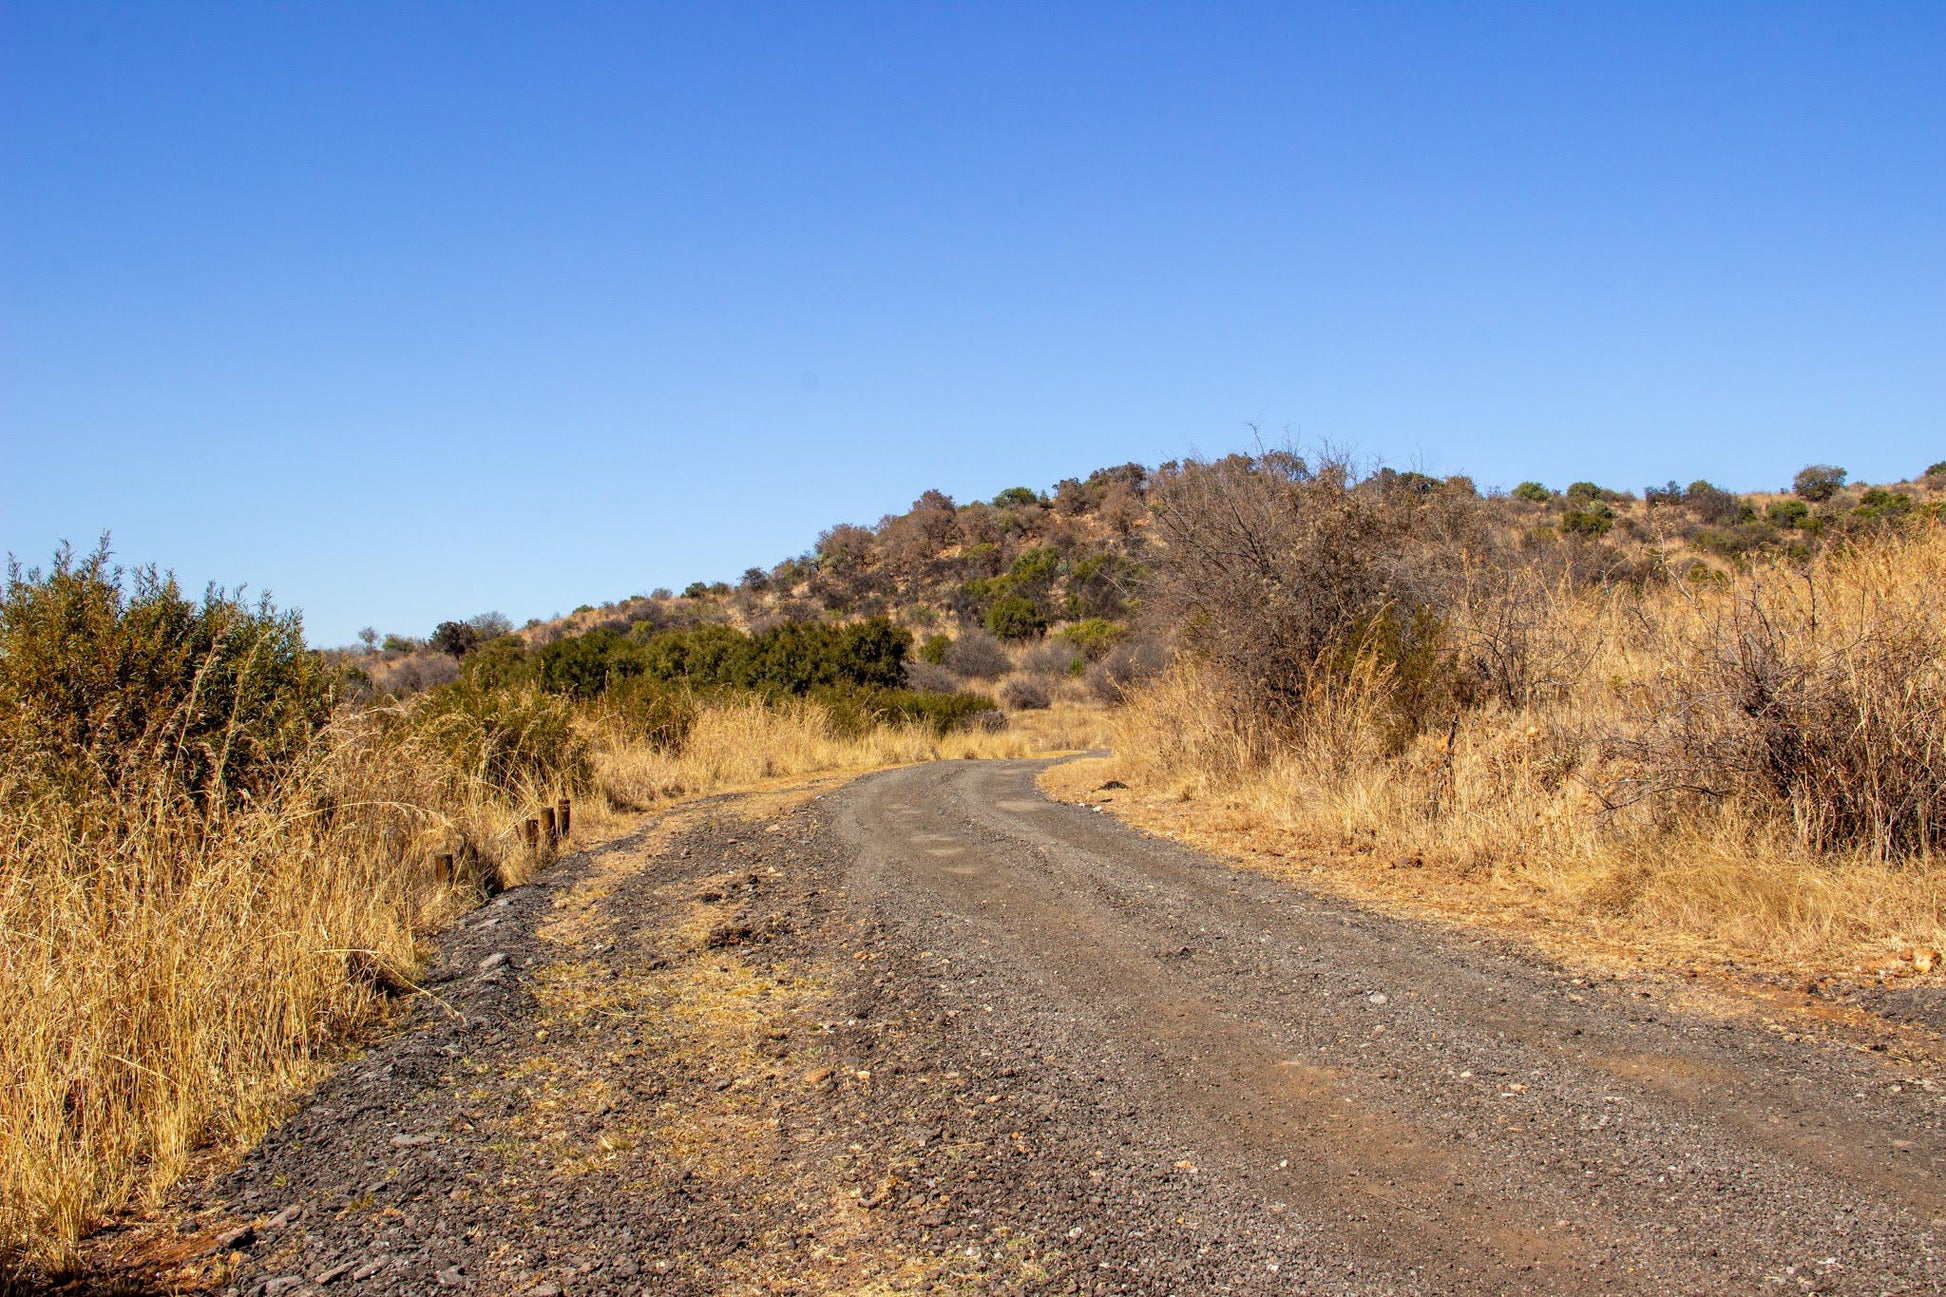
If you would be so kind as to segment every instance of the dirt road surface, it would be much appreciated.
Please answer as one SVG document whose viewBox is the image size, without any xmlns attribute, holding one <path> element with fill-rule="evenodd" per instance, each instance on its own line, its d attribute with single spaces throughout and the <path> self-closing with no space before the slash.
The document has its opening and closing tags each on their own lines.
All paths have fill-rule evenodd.
<svg viewBox="0 0 1946 1297">
<path fill-rule="evenodd" d="M 1664 983 L 1592 982 L 1513 948 L 1367 912 L 1231 868 L 1036 793 L 1036 762 L 920 765 L 805 795 L 723 799 L 674 814 L 498 899 L 452 935 L 408 1029 L 348 1066 L 234 1173 L 191 1190 L 180 1207 L 183 1245 L 238 1294 L 330 1292 L 691 1293 L 827 1292 L 1447 1293 L 1936 1293 L 1946 1289 L 1943 1092 L 1913 1064 L 1680 1004 Z"/>
</svg>

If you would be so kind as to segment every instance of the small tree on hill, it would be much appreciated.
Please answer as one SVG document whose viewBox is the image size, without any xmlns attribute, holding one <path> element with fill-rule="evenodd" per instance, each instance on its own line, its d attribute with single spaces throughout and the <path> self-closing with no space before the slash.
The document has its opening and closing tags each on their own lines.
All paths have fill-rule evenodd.
<svg viewBox="0 0 1946 1297">
<path fill-rule="evenodd" d="M 428 646 L 457 660 L 474 650 L 480 642 L 479 633 L 469 622 L 445 621 L 438 625 L 430 639 Z"/>
<path fill-rule="evenodd" d="M 1848 475 L 1845 469 L 1831 465 L 1809 465 L 1799 471 L 1793 481 L 1793 491 L 1797 496 L 1814 503 L 1828 501 L 1845 485 Z"/>
</svg>

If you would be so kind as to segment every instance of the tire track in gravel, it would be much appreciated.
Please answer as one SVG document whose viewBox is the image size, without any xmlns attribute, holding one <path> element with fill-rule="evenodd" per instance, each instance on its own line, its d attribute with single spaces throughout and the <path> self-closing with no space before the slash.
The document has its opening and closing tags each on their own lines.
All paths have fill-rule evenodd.
<svg viewBox="0 0 1946 1297">
<path fill-rule="evenodd" d="M 794 1293 L 1934 1293 L 1942 1290 L 1941 1099 L 1933 1080 L 1871 1055 L 1820 1048 L 1670 1006 L 1653 986 L 1594 985 L 1529 955 L 1239 871 L 1037 793 L 1037 761 L 928 764 L 792 793 L 718 798 L 676 809 L 624 840 L 572 856 L 448 933 L 404 1029 L 346 1066 L 232 1172 L 186 1188 L 151 1226 L 166 1242 L 120 1268 L 125 1291 L 222 1291 L 239 1297 L 472 1292 L 556 1297 Z"/>
</svg>

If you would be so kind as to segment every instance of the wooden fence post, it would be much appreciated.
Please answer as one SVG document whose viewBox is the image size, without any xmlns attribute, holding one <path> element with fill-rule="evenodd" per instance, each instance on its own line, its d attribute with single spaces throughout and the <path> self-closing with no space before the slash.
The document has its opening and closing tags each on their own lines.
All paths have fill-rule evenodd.
<svg viewBox="0 0 1946 1297">
<path fill-rule="evenodd" d="M 559 833 L 555 808 L 550 805 L 545 805 L 541 808 L 540 815 L 542 833 L 549 851 L 557 849 L 559 842 Z"/>
<path fill-rule="evenodd" d="M 455 880 L 455 857 L 453 852 L 442 852 L 435 855 L 435 862 L 437 874 L 440 881 L 450 883 Z"/>
<path fill-rule="evenodd" d="M 569 798 L 563 796 L 559 801 L 557 807 L 557 818 L 560 837 L 565 840 L 571 836 L 571 802 Z"/>
<path fill-rule="evenodd" d="M 526 844 L 530 852 L 537 852 L 539 845 L 540 824 L 538 818 L 530 817 L 523 824 L 522 829 Z"/>
</svg>

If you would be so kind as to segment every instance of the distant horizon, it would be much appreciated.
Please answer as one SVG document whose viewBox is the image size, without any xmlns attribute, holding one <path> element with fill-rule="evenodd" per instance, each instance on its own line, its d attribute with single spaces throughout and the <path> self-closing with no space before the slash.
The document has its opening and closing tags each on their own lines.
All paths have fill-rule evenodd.
<svg viewBox="0 0 1946 1297">
<path fill-rule="evenodd" d="M 1836 462 L 1862 481 L 1906 479 L 1946 453 L 1946 5 L 1879 4 L 911 6 L 568 4 L 539 10 L 402 3 L 70 6 L 33 0 L 0 7 L 0 164 L 15 181 L 0 199 L 0 546 L 29 567 L 111 532 L 125 560 L 174 569 L 188 588 L 243 582 L 304 613 L 314 643 L 348 643 L 364 624 L 408 634 L 492 608 L 516 619 L 776 563 L 837 522 L 871 523 L 933 487 L 967 500 L 1110 467 L 1292 440 L 1497 486 L 1589 480 L 1635 492 L 1675 476 L 1744 492 L 1777 489 L 1804 463 Z"/>
</svg>

